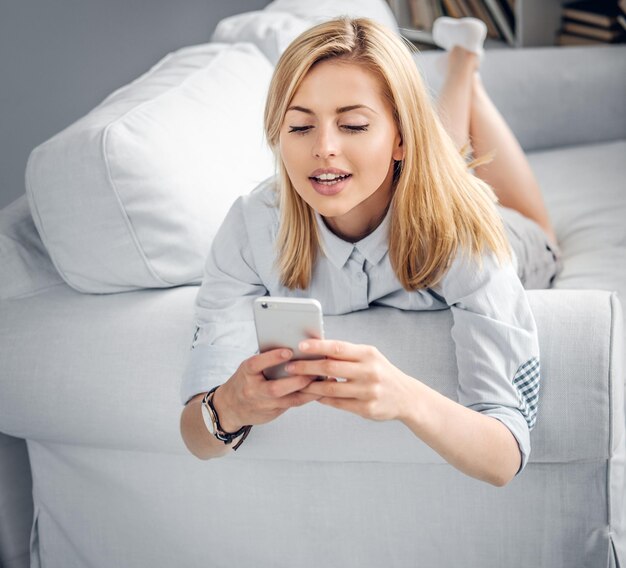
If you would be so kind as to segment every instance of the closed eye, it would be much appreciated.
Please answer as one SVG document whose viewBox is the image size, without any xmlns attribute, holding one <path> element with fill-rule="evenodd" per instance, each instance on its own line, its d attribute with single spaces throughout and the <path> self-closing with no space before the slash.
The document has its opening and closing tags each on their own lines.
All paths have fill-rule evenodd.
<svg viewBox="0 0 626 568">
<path fill-rule="evenodd" d="M 363 125 L 344 125 L 340 127 L 344 129 L 352 134 L 359 132 L 367 131 L 369 124 Z M 302 135 L 312 128 L 312 126 L 290 126 L 289 133 L 294 133 Z"/>
<path fill-rule="evenodd" d="M 353 133 L 367 131 L 369 125 L 367 124 L 365 125 L 346 125 L 342 127 L 346 129 L 352 132 Z"/>
<path fill-rule="evenodd" d="M 296 133 L 303 134 L 311 128 L 310 126 L 301 126 L 303 127 L 295 126 L 290 126 L 289 129 L 290 127 L 289 133 Z"/>
</svg>

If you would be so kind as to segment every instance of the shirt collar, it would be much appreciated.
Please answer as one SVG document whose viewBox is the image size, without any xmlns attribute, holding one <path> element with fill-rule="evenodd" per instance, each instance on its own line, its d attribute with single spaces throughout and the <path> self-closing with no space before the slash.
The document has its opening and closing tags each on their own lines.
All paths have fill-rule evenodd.
<svg viewBox="0 0 626 568">
<path fill-rule="evenodd" d="M 378 264 L 388 250 L 388 237 L 391 211 L 391 207 L 389 207 L 380 225 L 371 233 L 359 241 L 354 243 L 347 242 L 335 235 L 326 225 L 321 215 L 315 210 L 315 214 L 322 242 L 322 248 L 324 253 L 331 262 L 338 268 L 342 268 L 350 257 L 354 248 L 357 248 L 360 252 L 370 264 L 374 265 Z"/>
</svg>

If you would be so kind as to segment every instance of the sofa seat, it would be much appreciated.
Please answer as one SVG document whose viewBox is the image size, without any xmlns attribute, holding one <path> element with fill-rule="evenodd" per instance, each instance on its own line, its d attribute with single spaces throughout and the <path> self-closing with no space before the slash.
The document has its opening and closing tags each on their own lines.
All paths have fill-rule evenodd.
<svg viewBox="0 0 626 568">
<path fill-rule="evenodd" d="M 568 260 L 554 287 L 558 289 L 585 289 L 592 288 L 618 291 L 622 301 L 626 306 L 626 140 L 615 141 L 533 152 L 529 154 L 529 160 L 543 190 L 546 203 L 564 255 Z"/>
</svg>

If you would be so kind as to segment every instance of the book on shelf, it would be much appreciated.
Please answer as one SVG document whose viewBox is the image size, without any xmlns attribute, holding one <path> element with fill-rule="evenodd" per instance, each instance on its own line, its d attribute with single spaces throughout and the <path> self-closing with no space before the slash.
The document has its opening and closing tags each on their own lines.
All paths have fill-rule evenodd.
<svg viewBox="0 0 626 568">
<path fill-rule="evenodd" d="M 491 39 L 502 40 L 511 45 L 515 45 L 515 30 L 514 0 L 399 0 L 406 2 L 408 9 L 407 15 L 410 21 L 406 23 L 410 28 L 405 27 L 402 31 L 407 38 L 424 43 L 432 43 L 432 26 L 435 20 L 442 15 L 454 18 L 473 17 L 481 20 L 487 25 L 487 37 Z"/>
<path fill-rule="evenodd" d="M 557 36 L 556 45 L 563 46 L 597 45 L 597 46 L 604 45 L 608 44 L 604 41 L 591 38 L 563 32 L 560 32 Z"/>
<path fill-rule="evenodd" d="M 503 39 L 489 11 L 484 4 L 482 0 L 468 0 L 473 16 L 483 21 L 487 27 L 487 37 L 494 39 Z"/>
<path fill-rule="evenodd" d="M 462 17 L 472 17 L 473 15 L 468 1 L 466 0 L 456 0 L 462 15 Z"/>
<path fill-rule="evenodd" d="M 484 0 L 485 5 L 489 10 L 499 30 L 503 37 L 509 45 L 514 46 L 515 44 L 515 36 L 514 29 L 515 25 L 514 18 L 514 12 L 509 9 L 509 3 L 505 0 Z"/>
<path fill-rule="evenodd" d="M 508 0 L 442 0 L 443 8 L 447 16 L 455 18 L 470 17 L 474 17 L 483 21 L 487 27 L 487 34 L 489 38 L 506 40 L 508 44 L 514 45 L 513 21 L 513 13 L 508 11 Z M 501 8 L 502 1 L 507 4 L 507 8 Z"/>
<path fill-rule="evenodd" d="M 620 13 L 620 8 L 615 0 L 578 0 L 574 2 L 569 2 L 563 5 L 562 16 L 568 19 L 583 22 L 600 27 L 609 28 L 615 26 L 618 22 L 617 18 Z"/>
<path fill-rule="evenodd" d="M 408 0 L 412 26 L 419 30 L 431 30 L 434 20 L 444 15 L 440 2 L 440 0 Z"/>
<path fill-rule="evenodd" d="M 442 4 L 447 16 L 454 18 L 459 18 L 463 17 L 463 14 L 457 0 L 442 0 Z"/>
<path fill-rule="evenodd" d="M 623 40 L 626 35 L 626 30 L 618 23 L 608 28 L 590 25 L 576 21 L 564 19 L 562 23 L 562 29 L 564 32 L 599 40 L 609 43 L 614 43 Z"/>
</svg>

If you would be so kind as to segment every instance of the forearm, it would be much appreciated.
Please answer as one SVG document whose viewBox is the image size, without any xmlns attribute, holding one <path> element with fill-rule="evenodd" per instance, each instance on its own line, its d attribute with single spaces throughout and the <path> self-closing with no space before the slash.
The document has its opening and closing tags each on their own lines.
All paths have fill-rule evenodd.
<svg viewBox="0 0 626 568">
<path fill-rule="evenodd" d="M 470 409 L 448 398 L 420 382 L 409 377 L 410 401 L 416 402 L 408 404 L 400 420 L 448 462 L 467 475 L 490 483 L 497 486 L 503 486 L 515 476 L 521 464 L 521 455 L 516 439 L 505 425 L 498 420 Z"/>
<path fill-rule="evenodd" d="M 231 451 L 231 445 L 226 445 L 221 441 L 214 437 L 207 429 L 202 416 L 202 402 L 203 394 L 199 394 L 190 400 L 185 407 L 181 415 L 180 425 L 181 435 L 186 446 L 193 455 L 204 460 L 225 455 Z"/>
</svg>

